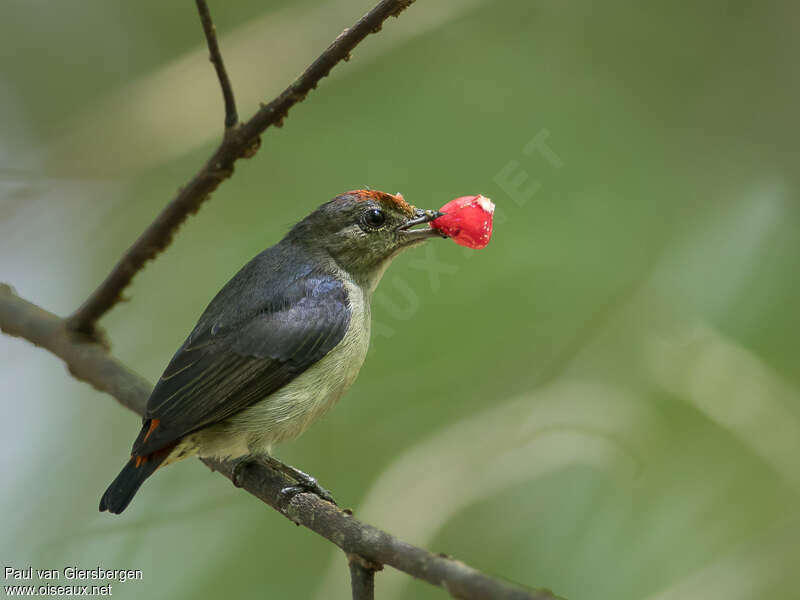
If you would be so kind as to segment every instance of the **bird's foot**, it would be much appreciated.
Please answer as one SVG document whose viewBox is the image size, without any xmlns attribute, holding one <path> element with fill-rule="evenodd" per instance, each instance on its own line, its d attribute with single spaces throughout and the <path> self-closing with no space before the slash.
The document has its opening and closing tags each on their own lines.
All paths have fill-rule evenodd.
<svg viewBox="0 0 800 600">
<path fill-rule="evenodd" d="M 281 489 L 281 494 L 291 497 L 299 493 L 312 493 L 324 500 L 336 504 L 330 491 L 322 487 L 314 477 L 289 465 L 285 464 L 271 456 L 248 455 L 238 460 L 234 467 L 231 479 L 236 487 L 241 487 L 245 468 L 252 462 L 258 462 L 295 480 L 295 485 L 288 486 Z"/>
<path fill-rule="evenodd" d="M 330 491 L 320 486 L 316 478 L 288 465 L 285 465 L 287 474 L 296 480 L 297 484 L 283 488 L 280 493 L 292 496 L 299 493 L 311 493 L 335 505 L 337 505 Z"/>
</svg>

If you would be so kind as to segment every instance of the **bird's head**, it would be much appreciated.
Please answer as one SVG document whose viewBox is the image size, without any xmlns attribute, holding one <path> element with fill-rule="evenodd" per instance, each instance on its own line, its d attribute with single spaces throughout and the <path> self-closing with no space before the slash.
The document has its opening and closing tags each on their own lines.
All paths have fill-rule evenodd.
<svg viewBox="0 0 800 600">
<path fill-rule="evenodd" d="M 355 279 L 370 288 L 374 287 L 391 260 L 405 249 L 418 245 L 431 238 L 444 236 L 426 224 L 442 214 L 436 211 L 418 209 L 406 202 L 400 194 L 394 195 L 374 190 L 355 190 L 343 194 L 324 204 L 295 226 L 290 235 L 299 241 L 325 251 L 345 270 Z"/>
</svg>

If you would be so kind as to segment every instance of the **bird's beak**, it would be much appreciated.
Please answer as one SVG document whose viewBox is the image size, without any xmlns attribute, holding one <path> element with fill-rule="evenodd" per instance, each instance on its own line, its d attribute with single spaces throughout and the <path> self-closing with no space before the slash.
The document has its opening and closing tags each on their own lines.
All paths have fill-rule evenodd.
<svg viewBox="0 0 800 600">
<path fill-rule="evenodd" d="M 412 228 L 418 225 L 426 224 L 438 218 L 444 214 L 438 211 L 415 209 L 414 216 L 399 227 L 399 231 L 402 237 L 409 242 L 413 242 L 419 240 L 423 240 L 435 237 L 446 237 L 442 233 L 428 225 L 424 227 L 413 229 Z"/>
</svg>

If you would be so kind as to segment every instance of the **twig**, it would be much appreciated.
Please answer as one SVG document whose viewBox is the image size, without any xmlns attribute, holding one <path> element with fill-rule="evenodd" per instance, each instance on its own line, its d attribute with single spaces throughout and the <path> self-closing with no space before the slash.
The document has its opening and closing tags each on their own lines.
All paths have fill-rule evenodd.
<svg viewBox="0 0 800 600">
<path fill-rule="evenodd" d="M 210 60 L 214 66 L 219 80 L 223 96 L 225 108 L 225 119 L 224 124 L 226 131 L 238 124 L 238 116 L 233 91 L 219 48 L 216 33 L 216 29 L 212 20 L 208 6 L 205 0 L 196 0 L 197 7 L 207 42 L 210 54 Z"/>
<path fill-rule="evenodd" d="M 406 543 L 387 533 L 354 518 L 351 513 L 308 493 L 300 493 L 289 498 L 281 491 L 297 483 L 281 472 L 274 471 L 262 463 L 250 462 L 238 468 L 236 484 L 271 506 L 293 521 L 310 529 L 334 543 L 349 555 L 355 554 L 375 564 L 385 564 L 447 590 L 452 596 L 463 599 L 532 600 L 555 600 L 555 596 L 547 590 L 534 591 L 490 577 L 450 557 L 434 554 Z M 151 388 L 149 383 L 113 358 L 103 346 L 69 330 L 64 320 L 17 296 L 9 286 L 0 284 L 0 330 L 10 335 L 24 338 L 62 358 L 74 376 L 109 394 L 140 415 L 143 411 Z M 204 460 L 209 467 L 232 479 L 236 462 Z"/>
<path fill-rule="evenodd" d="M 67 325 L 70 329 L 95 337 L 95 323 L 120 300 L 122 292 L 145 263 L 168 246 L 175 232 L 190 214 L 196 212 L 213 191 L 233 173 L 234 163 L 241 158 L 251 158 L 260 146 L 260 136 L 268 127 L 281 124 L 291 108 L 303 99 L 336 64 L 349 58 L 352 51 L 367 35 L 380 30 L 384 21 L 390 16 L 397 16 L 415 0 L 382 0 L 352 27 L 342 32 L 326 50 L 289 86 L 276 98 L 262 107 L 250 120 L 238 127 L 227 130 L 223 140 L 208 161 L 178 193 L 125 253 L 102 283 L 68 319 Z"/>
<path fill-rule="evenodd" d="M 351 577 L 352 596 L 353 600 L 374 600 L 374 576 L 376 571 L 382 569 L 382 565 L 376 565 L 364 560 L 361 556 L 355 555 L 348 555 L 349 568 Z"/>
</svg>

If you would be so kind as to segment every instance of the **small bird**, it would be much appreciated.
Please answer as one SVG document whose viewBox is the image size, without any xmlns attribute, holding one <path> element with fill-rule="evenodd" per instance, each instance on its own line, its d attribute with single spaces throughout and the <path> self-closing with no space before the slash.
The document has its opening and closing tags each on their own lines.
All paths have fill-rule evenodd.
<svg viewBox="0 0 800 600">
<path fill-rule="evenodd" d="M 182 346 L 176 352 L 149 397 L 140 432 L 133 445 L 131 458 L 101 498 L 99 510 L 120 514 L 126 508 L 144 481 L 160 467 L 191 456 L 231 459 L 259 457 L 285 469 L 302 487 L 329 499 L 329 495 L 311 476 L 271 458 L 272 445 L 297 437 L 334 405 L 355 380 L 367 353 L 370 336 L 370 300 L 389 263 L 404 250 L 443 235 L 429 226 L 413 228 L 438 218 L 442 213 L 414 208 L 399 195 L 370 190 L 354 190 L 333 198 L 295 225 L 281 241 L 252 258 L 215 296 Z"/>
</svg>

